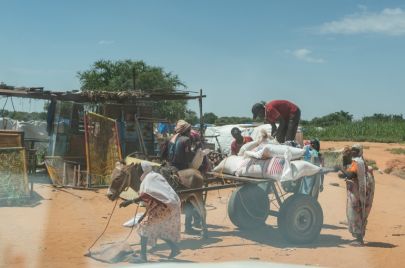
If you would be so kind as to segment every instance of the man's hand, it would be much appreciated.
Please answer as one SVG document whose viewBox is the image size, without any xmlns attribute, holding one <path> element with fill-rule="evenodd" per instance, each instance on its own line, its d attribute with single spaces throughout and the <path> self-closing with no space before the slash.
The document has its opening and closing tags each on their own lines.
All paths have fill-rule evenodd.
<svg viewBox="0 0 405 268">
<path fill-rule="evenodd" d="M 128 200 L 121 202 L 119 206 L 121 208 L 122 207 L 126 207 L 134 202 L 134 200 Z"/>
</svg>

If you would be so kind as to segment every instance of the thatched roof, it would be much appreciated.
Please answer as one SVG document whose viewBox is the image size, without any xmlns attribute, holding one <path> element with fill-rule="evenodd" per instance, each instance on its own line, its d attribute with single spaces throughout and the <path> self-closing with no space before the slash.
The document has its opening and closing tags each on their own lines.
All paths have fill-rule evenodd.
<svg viewBox="0 0 405 268">
<path fill-rule="evenodd" d="M 16 88 L 12 87 L 2 88 L 0 86 L 0 95 L 6 96 L 26 98 L 37 99 L 50 100 L 73 101 L 79 103 L 119 103 L 123 104 L 128 103 L 135 103 L 141 101 L 175 100 L 181 100 L 196 99 L 206 97 L 205 95 L 196 95 L 192 96 L 188 94 L 191 92 L 179 91 L 170 92 L 158 91 L 144 91 L 140 90 L 132 91 L 85 91 L 81 92 L 77 91 L 69 91 L 65 92 L 55 91 L 46 91 L 41 88 Z"/>
</svg>

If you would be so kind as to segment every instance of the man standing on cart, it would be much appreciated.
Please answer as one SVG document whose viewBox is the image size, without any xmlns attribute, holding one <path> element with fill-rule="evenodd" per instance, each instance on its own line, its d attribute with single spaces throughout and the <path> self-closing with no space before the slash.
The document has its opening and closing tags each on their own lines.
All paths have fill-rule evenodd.
<svg viewBox="0 0 405 268">
<path fill-rule="evenodd" d="M 275 136 L 279 143 L 283 143 L 286 141 L 291 141 L 295 140 L 296 135 L 301 115 L 300 108 L 299 110 L 298 106 L 291 102 L 286 100 L 274 100 L 267 103 L 268 104 L 258 103 L 254 104 L 252 108 L 253 119 L 260 118 L 264 118 L 266 123 L 271 124 L 272 128 L 272 136 Z M 277 129 L 276 123 L 280 126 Z"/>
</svg>

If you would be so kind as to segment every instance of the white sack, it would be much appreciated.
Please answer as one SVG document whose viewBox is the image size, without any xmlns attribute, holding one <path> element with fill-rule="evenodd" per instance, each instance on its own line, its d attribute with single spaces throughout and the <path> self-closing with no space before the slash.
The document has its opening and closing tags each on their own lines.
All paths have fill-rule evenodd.
<svg viewBox="0 0 405 268">
<path fill-rule="evenodd" d="M 232 155 L 222 160 L 213 170 L 215 172 L 229 174 L 233 175 L 236 171 L 242 164 L 244 159 L 242 156 L 241 156 Z"/>
<path fill-rule="evenodd" d="M 287 151 L 291 153 L 291 159 L 298 159 L 302 157 L 304 155 L 305 151 L 304 149 L 292 147 L 291 146 L 276 144 L 268 144 L 264 146 L 259 150 L 255 152 L 247 151 L 245 152 L 245 156 L 251 157 L 259 159 L 263 159 L 271 157 L 284 157 L 284 156 Z"/>
<path fill-rule="evenodd" d="M 274 158 L 264 160 L 251 158 L 244 159 L 243 163 L 235 173 L 236 176 L 242 176 L 249 177 L 266 179 L 270 178 L 275 179 L 280 179 L 283 169 L 284 159 L 280 158 L 272 157 Z"/>
<path fill-rule="evenodd" d="M 250 142 L 249 142 L 245 144 L 241 147 L 239 151 L 238 156 L 244 156 L 244 154 L 246 151 L 250 151 L 257 147 L 259 145 L 259 141 L 252 141 Z"/>
<path fill-rule="evenodd" d="M 285 166 L 284 167 L 283 174 L 280 181 L 296 180 L 302 177 L 307 176 L 311 176 L 316 174 L 321 171 L 321 167 L 315 165 L 307 161 L 301 160 L 290 161 L 290 165 L 287 165 L 287 161 Z"/>
</svg>

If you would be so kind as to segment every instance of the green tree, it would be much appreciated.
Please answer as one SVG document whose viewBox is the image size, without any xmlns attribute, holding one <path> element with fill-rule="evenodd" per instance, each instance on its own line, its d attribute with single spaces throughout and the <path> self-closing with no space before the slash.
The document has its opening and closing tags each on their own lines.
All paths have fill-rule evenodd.
<svg viewBox="0 0 405 268">
<path fill-rule="evenodd" d="M 344 111 L 342 111 L 338 112 L 332 113 L 322 117 L 316 117 L 311 120 L 310 124 L 315 125 L 321 127 L 331 126 L 332 125 L 345 123 L 352 122 L 353 117 L 354 116 L 349 113 Z"/>
<path fill-rule="evenodd" d="M 203 118 L 204 118 L 204 122 L 208 124 L 214 124 L 215 122 L 218 118 L 218 115 L 217 117 L 214 113 L 210 112 L 207 112 L 209 113 L 204 113 Z"/>
<path fill-rule="evenodd" d="M 199 119 L 196 113 L 197 112 L 195 112 L 191 110 L 187 110 L 185 115 L 185 119 L 183 120 L 185 120 L 189 123 L 193 125 L 197 124 L 198 122 L 199 124 Z"/>
<path fill-rule="evenodd" d="M 160 67 L 149 66 L 142 61 L 122 60 L 118 61 L 100 60 L 94 63 L 89 70 L 78 72 L 77 75 L 80 81 L 82 91 L 116 91 L 139 90 L 159 92 L 174 92 L 177 87 L 186 87 L 180 80 L 178 76 L 171 73 L 167 73 Z M 156 116 L 169 119 L 173 121 L 185 117 L 187 101 L 183 100 L 177 101 L 160 101 L 154 104 L 154 111 L 156 111 Z"/>
</svg>

